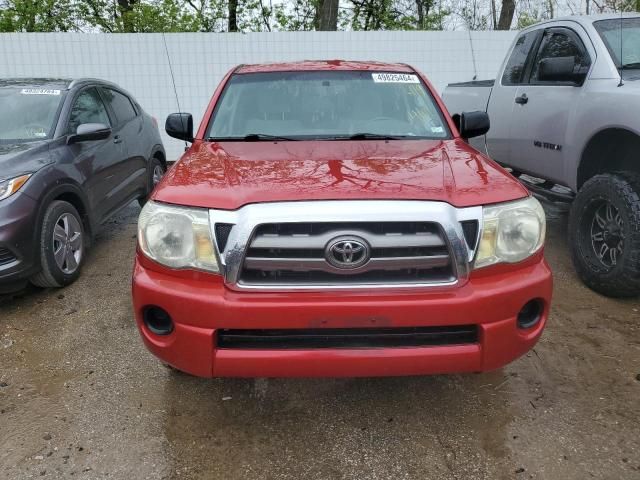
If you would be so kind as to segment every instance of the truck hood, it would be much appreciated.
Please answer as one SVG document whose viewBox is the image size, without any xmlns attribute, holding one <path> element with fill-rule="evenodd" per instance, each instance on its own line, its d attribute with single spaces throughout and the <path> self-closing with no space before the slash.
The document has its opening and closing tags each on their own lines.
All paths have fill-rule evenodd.
<svg viewBox="0 0 640 480">
<path fill-rule="evenodd" d="M 333 141 L 257 142 L 203 142 L 197 140 L 183 157 L 167 174 L 154 192 L 153 199 L 169 203 L 201 207 L 233 210 L 251 203 L 283 201 L 318 200 L 352 200 L 375 199 L 444 201 L 458 207 L 495 203 L 525 197 L 528 191 L 494 162 L 484 157 L 462 140 Z"/>
<path fill-rule="evenodd" d="M 35 142 L 13 143 L 10 144 L 0 143 L 0 181 L 6 180 L 23 174 L 35 172 L 47 164 L 51 162 L 49 155 L 49 141 L 39 141 Z"/>
</svg>

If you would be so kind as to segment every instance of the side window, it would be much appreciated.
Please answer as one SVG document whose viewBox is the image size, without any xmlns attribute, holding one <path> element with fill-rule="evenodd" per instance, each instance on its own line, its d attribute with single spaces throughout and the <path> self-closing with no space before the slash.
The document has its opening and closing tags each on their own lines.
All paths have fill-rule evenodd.
<svg viewBox="0 0 640 480">
<path fill-rule="evenodd" d="M 110 126 L 110 121 L 106 109 L 96 89 L 90 88 L 82 92 L 75 100 L 70 113 L 67 130 L 67 134 L 74 134 L 79 125 L 87 123 L 101 123 Z"/>
<path fill-rule="evenodd" d="M 569 31 L 565 30 L 547 30 L 545 33 L 533 65 L 531 73 L 531 82 L 539 82 L 538 77 L 539 66 L 541 61 L 548 58 L 569 57 L 573 57 L 576 66 L 587 66 L 591 63 L 589 57 L 580 39 Z"/>
<path fill-rule="evenodd" d="M 517 85 L 522 83 L 527 60 L 528 57 L 538 35 L 538 31 L 532 31 L 519 36 L 507 63 L 502 78 L 502 85 Z"/>
<path fill-rule="evenodd" d="M 101 88 L 106 101 L 110 106 L 117 118 L 118 124 L 124 123 L 136 117 L 137 113 L 128 97 L 114 90 L 107 88 Z"/>
</svg>

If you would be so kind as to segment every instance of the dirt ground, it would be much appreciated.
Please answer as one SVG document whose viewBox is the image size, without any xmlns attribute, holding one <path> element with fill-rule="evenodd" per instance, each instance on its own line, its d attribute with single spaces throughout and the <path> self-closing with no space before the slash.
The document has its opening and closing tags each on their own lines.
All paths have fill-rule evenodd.
<svg viewBox="0 0 640 480">
<path fill-rule="evenodd" d="M 374 379 L 198 379 L 165 370 L 144 348 L 132 320 L 129 279 L 135 244 L 135 224 L 139 208 L 132 205 L 101 231 L 79 282 L 63 290 L 31 290 L 0 303 L 0 478 L 163 479 L 421 479 L 640 479 L 640 302 L 606 299 L 581 286 L 570 264 L 566 242 L 566 216 L 551 209 L 547 255 L 555 276 L 554 302 L 548 328 L 535 350 L 502 370 L 486 374 Z"/>
</svg>

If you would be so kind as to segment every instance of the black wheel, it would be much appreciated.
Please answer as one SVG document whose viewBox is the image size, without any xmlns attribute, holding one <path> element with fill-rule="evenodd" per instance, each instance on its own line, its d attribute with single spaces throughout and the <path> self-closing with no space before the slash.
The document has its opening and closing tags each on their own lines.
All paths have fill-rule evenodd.
<svg viewBox="0 0 640 480">
<path fill-rule="evenodd" d="M 154 157 L 149 161 L 147 174 L 148 182 L 148 186 L 147 195 L 138 199 L 138 201 L 141 207 L 145 205 L 148 197 L 151 193 L 155 187 L 160 181 L 165 174 L 166 170 L 160 160 Z"/>
<path fill-rule="evenodd" d="M 572 259 L 578 274 L 588 287 L 604 295 L 614 297 L 631 297 L 640 294 L 640 176 L 630 173 L 621 173 L 597 175 L 586 182 L 577 195 L 571 207 L 569 223 L 569 238 L 572 251 Z"/>
<path fill-rule="evenodd" d="M 47 207 L 42 221 L 40 243 L 40 255 L 41 271 L 30 279 L 34 285 L 47 288 L 63 287 L 75 281 L 80 274 L 85 255 L 85 233 L 81 218 L 74 206 L 64 201 L 54 201 Z"/>
</svg>

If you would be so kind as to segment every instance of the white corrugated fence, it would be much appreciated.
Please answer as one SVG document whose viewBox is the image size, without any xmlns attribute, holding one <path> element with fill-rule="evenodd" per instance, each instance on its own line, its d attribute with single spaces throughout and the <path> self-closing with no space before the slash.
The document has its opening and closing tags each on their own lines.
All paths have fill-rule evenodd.
<svg viewBox="0 0 640 480">
<path fill-rule="evenodd" d="M 241 34 L 237 33 L 191 33 L 165 34 L 166 42 L 173 69 L 181 110 L 194 113 L 194 121 L 198 123 L 215 88 L 225 73 L 236 64 L 313 59 L 373 60 L 408 63 L 426 73 L 440 93 L 449 82 L 472 80 L 475 74 L 478 79 L 493 78 L 516 32 L 477 31 L 429 31 L 425 32 L 285 32 Z M 178 110 L 162 34 L 131 34 L 9 33 L 0 35 L 0 77 L 97 77 L 115 82 L 132 93 L 146 110 L 157 118 L 162 127 L 167 114 Z M 164 140 L 169 159 L 178 159 L 183 149 L 181 143 L 165 136 Z"/>
</svg>

